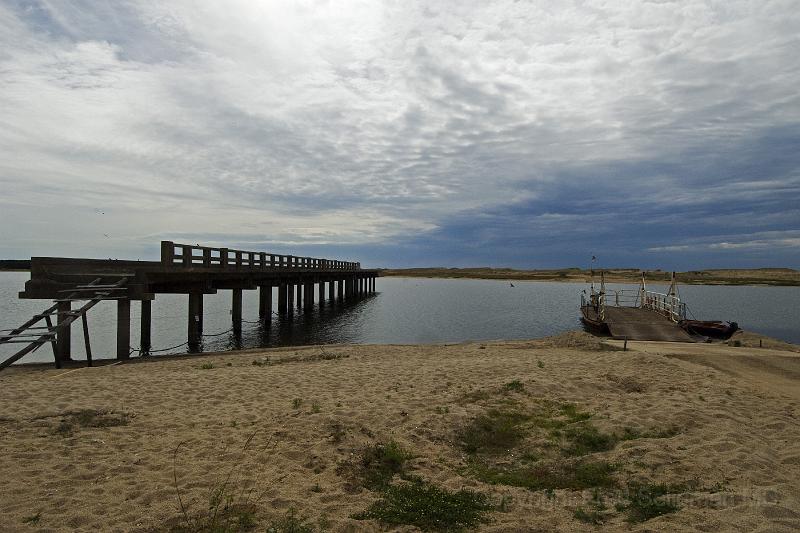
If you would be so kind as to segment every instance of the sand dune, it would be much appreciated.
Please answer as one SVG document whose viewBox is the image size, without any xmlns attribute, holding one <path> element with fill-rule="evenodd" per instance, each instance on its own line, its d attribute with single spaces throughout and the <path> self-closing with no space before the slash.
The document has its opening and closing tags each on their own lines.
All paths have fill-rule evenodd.
<svg viewBox="0 0 800 533">
<path fill-rule="evenodd" d="M 781 350 L 722 346 L 630 342 L 627 353 L 578 332 L 551 339 L 435 346 L 334 346 L 255 351 L 72 370 L 16 368 L 0 374 L 0 531 L 162 531 L 182 522 L 174 475 L 187 513 L 193 515 L 208 507 L 208 492 L 232 471 L 236 487 L 254 487 L 259 531 L 291 510 L 321 531 L 386 531 L 380 523 L 351 518 L 378 498 L 377 494 L 353 484 L 342 472 L 370 444 L 395 440 L 414 453 L 413 474 L 450 491 L 468 487 L 507 504 L 478 529 L 486 531 L 616 530 L 655 531 L 784 531 L 800 529 L 800 354 Z M 589 526 L 574 517 L 576 507 L 588 505 L 590 493 L 560 489 L 549 494 L 478 481 L 465 470 L 466 454 L 457 444 L 456 431 L 493 405 L 513 405 L 520 410 L 533 409 L 544 402 L 570 402 L 591 415 L 590 422 L 606 433 L 635 429 L 643 434 L 591 456 L 618 465 L 612 476 L 621 485 L 632 479 L 692 486 L 681 494 L 679 511 L 629 525 L 623 512 L 614 512 L 611 498 L 602 526 Z M 76 413 L 84 409 L 104 411 L 106 417 L 83 427 Z M 647 437 L 665 428 L 676 428 L 665 436 Z M 508 392 L 507 383 L 520 381 L 518 392 Z"/>
</svg>

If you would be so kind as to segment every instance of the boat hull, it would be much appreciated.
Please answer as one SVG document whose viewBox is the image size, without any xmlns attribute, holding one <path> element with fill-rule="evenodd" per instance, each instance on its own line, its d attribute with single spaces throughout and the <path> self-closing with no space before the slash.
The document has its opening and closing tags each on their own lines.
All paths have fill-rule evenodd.
<svg viewBox="0 0 800 533">
<path fill-rule="evenodd" d="M 600 318 L 594 307 L 590 305 L 585 305 L 581 307 L 582 316 L 581 320 L 585 328 L 594 333 L 605 335 L 609 335 L 610 333 L 607 324 L 602 320 Z"/>
<path fill-rule="evenodd" d="M 708 321 L 689 320 L 683 320 L 678 323 L 687 333 L 717 339 L 727 340 L 739 329 L 737 322 Z"/>
</svg>

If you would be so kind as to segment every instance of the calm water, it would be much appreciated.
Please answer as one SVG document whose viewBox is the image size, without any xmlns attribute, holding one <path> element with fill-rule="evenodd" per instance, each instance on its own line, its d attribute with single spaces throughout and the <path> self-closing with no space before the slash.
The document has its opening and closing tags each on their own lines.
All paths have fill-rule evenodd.
<svg viewBox="0 0 800 533">
<path fill-rule="evenodd" d="M 240 343 L 229 333 L 204 338 L 203 350 L 213 351 L 244 347 L 333 343 L 428 343 L 476 340 L 534 338 L 580 328 L 578 304 L 583 285 L 572 283 L 514 282 L 515 288 L 505 281 L 483 280 L 445 280 L 402 278 L 377 278 L 377 294 L 350 305 L 323 306 L 310 313 L 296 312 L 291 320 L 273 319 L 272 327 L 266 330 L 253 323 L 245 323 Z M 737 321 L 741 327 L 791 342 L 800 343 L 800 287 L 684 286 L 679 289 L 683 299 L 697 318 Z M 186 342 L 187 295 L 159 295 L 152 305 L 154 351 Z M 0 272 L 0 329 L 15 327 L 50 305 L 49 301 L 17 299 L 17 294 L 29 277 L 28 273 Z M 116 309 L 114 302 L 103 302 L 90 311 L 89 318 L 93 354 L 96 358 L 112 357 L 115 352 L 115 331 Z M 204 306 L 204 334 L 209 335 L 230 330 L 230 291 L 221 291 L 216 295 L 206 296 Z M 245 291 L 243 316 L 245 320 L 257 321 L 257 291 Z M 84 358 L 83 340 L 80 325 L 77 321 L 73 327 L 73 358 Z M 139 305 L 132 305 L 132 346 L 139 347 Z M 53 361 L 50 347 L 43 347 L 21 361 Z M 0 358 L 13 353 L 10 346 L 0 346 Z M 182 346 L 164 353 L 184 353 L 186 348 Z M 609 289 L 637 287 L 609 284 Z"/>
</svg>

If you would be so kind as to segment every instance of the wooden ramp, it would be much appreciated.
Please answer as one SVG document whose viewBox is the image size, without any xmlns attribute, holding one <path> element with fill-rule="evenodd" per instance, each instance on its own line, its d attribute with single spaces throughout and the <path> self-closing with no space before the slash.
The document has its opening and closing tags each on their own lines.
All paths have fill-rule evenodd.
<svg viewBox="0 0 800 533">
<path fill-rule="evenodd" d="M 613 338 L 646 341 L 695 342 L 695 340 L 674 322 L 655 311 L 649 309 L 630 307 L 620 307 L 606 306 L 604 311 L 605 321 Z"/>
</svg>

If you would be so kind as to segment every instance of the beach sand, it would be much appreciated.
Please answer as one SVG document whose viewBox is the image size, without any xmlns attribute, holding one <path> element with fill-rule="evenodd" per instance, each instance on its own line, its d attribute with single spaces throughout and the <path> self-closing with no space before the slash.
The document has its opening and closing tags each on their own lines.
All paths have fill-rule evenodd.
<svg viewBox="0 0 800 533">
<path fill-rule="evenodd" d="M 374 345 L 309 347 L 250 351 L 77 369 L 13 368 L 0 374 L 0 531 L 166 531 L 182 523 L 181 502 L 190 519 L 207 510 L 210 491 L 228 479 L 236 490 L 252 488 L 258 532 L 290 513 L 321 531 L 416 531 L 413 526 L 388 527 L 376 521 L 352 519 L 381 496 L 360 486 L 349 473 L 366 447 L 394 440 L 413 453 L 409 472 L 443 489 L 480 491 L 501 504 L 479 531 L 787 531 L 800 529 L 800 355 L 792 345 L 758 348 L 745 336 L 741 346 L 628 342 L 628 351 L 619 350 L 620 344 L 575 332 L 549 339 L 418 346 Z M 613 482 L 620 488 L 632 481 L 683 485 L 677 511 L 639 523 L 628 523 L 614 496 L 608 496 L 601 526 L 588 525 L 575 517 L 576 507 L 591 509 L 591 491 L 556 490 L 545 492 L 478 481 L 471 474 L 457 433 L 475 417 L 496 407 L 524 411 L 544 405 L 574 404 L 599 431 L 614 435 L 633 428 L 641 437 L 618 441 L 610 450 L 591 453 L 590 458 L 614 463 Z M 85 427 L 74 413 L 85 408 L 106 413 L 85 423 L 107 427 Z"/>
</svg>

